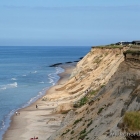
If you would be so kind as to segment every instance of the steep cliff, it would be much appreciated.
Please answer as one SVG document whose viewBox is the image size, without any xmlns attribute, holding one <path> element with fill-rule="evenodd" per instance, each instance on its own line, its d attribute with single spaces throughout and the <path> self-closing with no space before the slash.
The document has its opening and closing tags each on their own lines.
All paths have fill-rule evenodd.
<svg viewBox="0 0 140 140">
<path fill-rule="evenodd" d="M 56 89 L 57 95 L 51 96 L 47 96 L 43 97 L 43 100 L 53 100 L 51 101 L 61 100 L 65 102 L 58 106 L 54 111 L 60 113 L 68 112 L 67 115 L 63 121 L 59 130 L 50 137 L 49 140 L 110 140 L 114 140 L 129 139 L 134 137 L 127 137 L 123 131 L 133 133 L 133 131 L 130 132 L 127 128 L 127 125 L 125 125 L 123 119 L 126 112 L 135 111 L 140 111 L 140 93 L 139 95 L 140 87 L 140 70 L 139 55 L 135 55 L 128 53 L 131 47 L 99 47 L 95 48 L 93 47 L 89 53 L 78 63 L 69 80 L 63 85 Z M 136 58 L 132 58 L 134 56 Z"/>
</svg>

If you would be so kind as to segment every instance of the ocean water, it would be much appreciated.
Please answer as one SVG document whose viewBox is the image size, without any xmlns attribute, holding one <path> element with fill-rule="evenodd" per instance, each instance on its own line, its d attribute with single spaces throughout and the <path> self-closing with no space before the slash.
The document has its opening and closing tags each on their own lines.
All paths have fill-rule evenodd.
<svg viewBox="0 0 140 140">
<path fill-rule="evenodd" d="M 79 60 L 79 58 L 83 56 L 89 52 L 90 51 L 90 47 L 56 47 L 35 47 L 37 46 L 31 47 L 24 47 L 18 46 L 14 47 L 14 46 L 9 47 L 1 46 L 0 49 L 0 139 L 2 139 L 2 136 L 9 126 L 10 121 L 10 117 L 14 114 L 16 110 L 25 107 L 29 105 L 40 97 L 44 95 L 45 91 L 50 87 L 56 84 L 56 83 L 59 79 L 58 73 L 60 73 L 64 71 L 62 68 L 58 67 L 49 67 L 49 65 L 56 63 Z"/>
</svg>

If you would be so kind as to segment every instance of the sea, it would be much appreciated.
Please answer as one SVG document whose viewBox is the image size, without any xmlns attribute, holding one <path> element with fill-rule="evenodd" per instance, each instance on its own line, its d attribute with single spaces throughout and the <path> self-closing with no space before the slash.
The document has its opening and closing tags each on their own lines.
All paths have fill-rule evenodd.
<svg viewBox="0 0 140 140">
<path fill-rule="evenodd" d="M 57 63 L 64 63 L 70 61 L 76 61 L 80 58 L 84 56 L 90 51 L 91 47 L 89 46 L 33 46 L 0 46 L 0 139 L 2 139 L 2 135 L 5 133 L 8 128 L 10 124 L 10 119 L 11 117 L 16 111 L 17 110 L 25 107 L 36 101 L 37 99 L 42 97 L 45 93 L 47 89 L 56 84 L 60 77 L 57 75 L 65 70 L 60 67 L 48 67 L 51 65 Z"/>
</svg>

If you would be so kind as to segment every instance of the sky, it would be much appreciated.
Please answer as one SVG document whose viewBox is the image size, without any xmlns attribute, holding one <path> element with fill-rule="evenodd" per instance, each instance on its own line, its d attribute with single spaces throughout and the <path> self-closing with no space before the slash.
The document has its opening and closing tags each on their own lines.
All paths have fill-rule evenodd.
<svg viewBox="0 0 140 140">
<path fill-rule="evenodd" d="M 140 40 L 140 0 L 119 0 L 115 1 L 111 0 L 65 0 L 0 0 L 0 46 L 89 46 L 102 45 L 114 43 L 121 41 L 125 41 Z"/>
</svg>

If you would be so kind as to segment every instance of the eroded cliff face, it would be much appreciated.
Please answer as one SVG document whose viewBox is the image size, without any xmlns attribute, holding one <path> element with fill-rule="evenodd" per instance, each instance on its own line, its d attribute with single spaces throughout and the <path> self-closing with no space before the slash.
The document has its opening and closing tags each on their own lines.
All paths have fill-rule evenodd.
<svg viewBox="0 0 140 140">
<path fill-rule="evenodd" d="M 59 113 L 65 111 L 69 111 L 66 117 L 63 121 L 59 130 L 50 137 L 49 140 L 111 140 L 122 140 L 127 138 L 123 134 L 124 126 L 122 126 L 122 120 L 125 112 L 130 111 L 136 111 L 140 110 L 140 93 L 139 95 L 140 87 L 140 64 L 130 60 L 124 61 L 124 57 L 123 52 L 129 48 L 114 48 L 110 49 L 104 48 L 92 48 L 90 52 L 78 63 L 70 78 L 68 82 L 56 89 L 58 95 L 54 96 L 45 96 L 42 100 L 50 100 L 54 101 L 59 100 L 64 100 L 64 104 L 58 106 L 55 111 Z M 68 104 L 68 108 L 66 107 L 66 103 Z"/>
<path fill-rule="evenodd" d="M 64 85 L 59 85 L 61 86 L 56 89 L 57 93 L 57 95 L 49 95 L 44 97 L 43 99 L 46 100 L 52 100 L 50 101 L 69 99 L 73 99 L 76 97 L 84 96 L 83 95 L 83 94 L 86 90 L 97 89 L 101 86 L 107 83 L 108 81 L 115 72 L 119 65 L 124 59 L 123 54 L 123 49 L 109 49 L 93 48 L 77 65 L 70 78 Z"/>
</svg>

